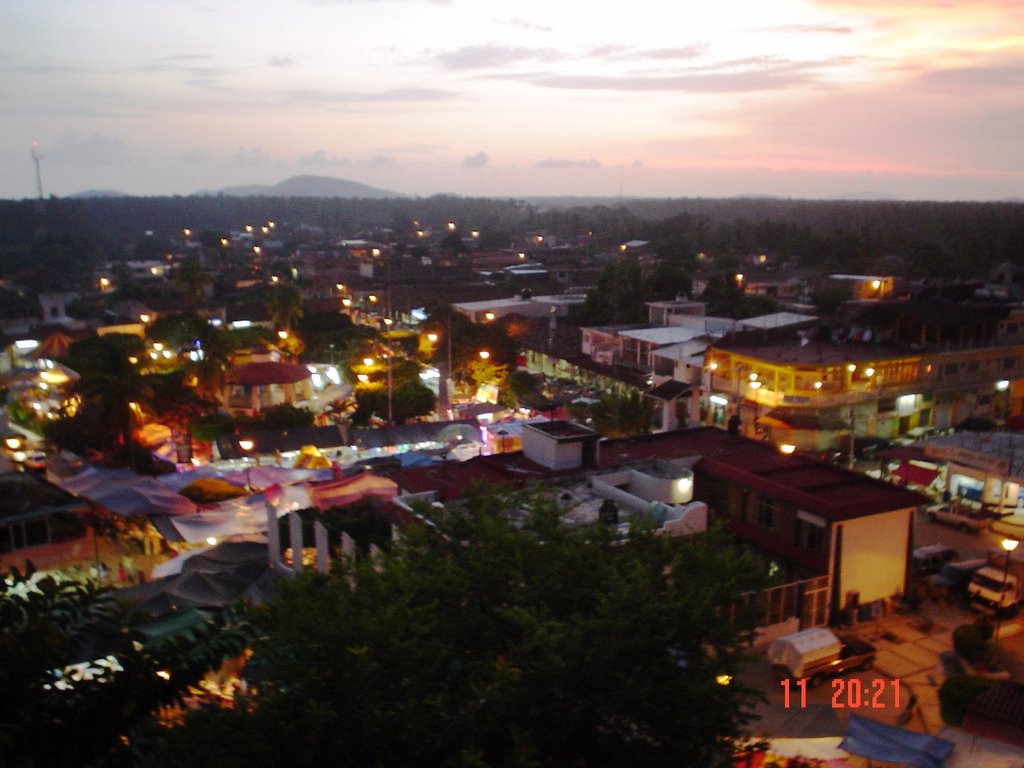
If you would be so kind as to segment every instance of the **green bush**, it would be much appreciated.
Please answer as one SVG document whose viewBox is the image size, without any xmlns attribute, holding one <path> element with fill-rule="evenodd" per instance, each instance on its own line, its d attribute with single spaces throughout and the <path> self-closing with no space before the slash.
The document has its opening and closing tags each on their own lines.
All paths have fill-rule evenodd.
<svg viewBox="0 0 1024 768">
<path fill-rule="evenodd" d="M 985 658 L 988 654 L 988 642 L 984 637 L 979 627 L 973 624 L 962 624 L 955 629 L 952 636 L 954 651 L 969 663 L 974 664 Z"/>
<path fill-rule="evenodd" d="M 956 727 L 961 725 L 970 703 L 980 694 L 996 684 L 996 681 L 989 678 L 972 675 L 954 675 L 945 680 L 939 690 L 940 712 L 942 719 L 946 724 Z"/>
<path fill-rule="evenodd" d="M 977 628 L 982 639 L 986 642 L 993 640 L 995 632 L 995 624 L 989 616 L 985 615 L 980 615 L 973 621 L 973 626 Z"/>
</svg>

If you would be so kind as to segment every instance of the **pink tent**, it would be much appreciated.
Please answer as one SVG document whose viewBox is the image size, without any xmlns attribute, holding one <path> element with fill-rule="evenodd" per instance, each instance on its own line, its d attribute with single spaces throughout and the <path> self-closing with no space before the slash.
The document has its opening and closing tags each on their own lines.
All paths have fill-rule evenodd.
<svg viewBox="0 0 1024 768">
<path fill-rule="evenodd" d="M 398 486 L 394 481 L 368 473 L 362 473 L 330 482 L 308 487 L 309 496 L 314 506 L 319 510 L 348 505 L 368 497 L 375 497 L 383 499 L 391 499 L 398 495 Z"/>
</svg>

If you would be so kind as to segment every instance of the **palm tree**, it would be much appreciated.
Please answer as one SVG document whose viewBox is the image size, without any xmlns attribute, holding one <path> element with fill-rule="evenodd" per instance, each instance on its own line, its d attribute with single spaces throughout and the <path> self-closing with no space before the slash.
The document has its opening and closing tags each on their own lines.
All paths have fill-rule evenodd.
<svg viewBox="0 0 1024 768">
<path fill-rule="evenodd" d="M 301 307 L 302 299 L 301 292 L 297 286 L 283 283 L 278 283 L 273 286 L 267 298 L 266 306 L 271 316 L 271 321 L 276 329 L 291 330 L 295 322 L 304 315 Z"/>
<path fill-rule="evenodd" d="M 83 372 L 78 387 L 84 406 L 95 408 L 111 428 L 112 446 L 130 446 L 136 421 L 136 414 L 141 412 L 142 408 L 151 402 L 153 395 L 152 389 L 138 370 L 116 344 L 97 346 L 96 352 L 102 356 L 102 360 L 97 360 L 98 365 L 90 372 Z"/>
<path fill-rule="evenodd" d="M 185 292 L 186 308 L 188 312 L 193 312 L 206 293 L 206 288 L 212 284 L 212 278 L 203 271 L 199 259 L 194 257 L 183 260 L 176 268 L 173 278 L 174 284 Z"/>
</svg>

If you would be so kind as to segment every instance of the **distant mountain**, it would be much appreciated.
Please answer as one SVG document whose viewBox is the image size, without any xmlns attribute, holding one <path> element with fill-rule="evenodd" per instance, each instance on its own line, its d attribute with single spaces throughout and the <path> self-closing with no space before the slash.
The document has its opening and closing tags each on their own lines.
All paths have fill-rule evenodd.
<svg viewBox="0 0 1024 768">
<path fill-rule="evenodd" d="M 110 190 L 86 190 L 71 195 L 65 196 L 69 199 L 107 198 L 114 198 L 133 197 L 125 192 Z"/>
<path fill-rule="evenodd" d="M 310 175 L 292 177 L 274 185 L 254 185 L 230 187 L 214 192 L 198 192 L 199 195 L 215 194 L 240 197 L 256 196 L 330 198 L 334 197 L 355 198 L 399 198 L 400 194 L 349 180 L 331 177 Z"/>
</svg>

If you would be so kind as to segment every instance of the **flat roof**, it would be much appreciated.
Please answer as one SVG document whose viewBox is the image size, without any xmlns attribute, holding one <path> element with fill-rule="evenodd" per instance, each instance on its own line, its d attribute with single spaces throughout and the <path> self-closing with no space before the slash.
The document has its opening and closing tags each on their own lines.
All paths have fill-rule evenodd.
<svg viewBox="0 0 1024 768">
<path fill-rule="evenodd" d="M 662 345 L 689 341 L 707 334 L 705 330 L 680 326 L 664 326 L 662 327 L 644 328 L 633 330 L 624 330 L 619 332 L 620 336 L 636 339 L 644 342 Z"/>
<path fill-rule="evenodd" d="M 791 312 L 780 312 L 739 320 L 738 322 L 741 327 L 747 327 L 761 329 L 770 329 L 809 323 L 817 320 L 817 316 L 800 314 Z"/>
<path fill-rule="evenodd" d="M 714 345 L 723 351 L 744 356 L 774 364 L 802 364 L 811 367 L 820 367 L 846 364 L 852 362 L 875 362 L 885 360 L 919 357 L 924 353 L 898 349 L 894 346 L 871 343 L 858 343 L 836 344 L 825 342 L 811 341 L 803 346 L 795 337 L 792 341 L 763 344 L 737 343 L 727 341 Z"/>
<path fill-rule="evenodd" d="M 919 506 L 930 501 L 921 494 L 830 464 L 799 455 L 783 456 L 770 444 L 752 440 L 710 427 L 705 427 L 626 439 L 608 440 L 601 443 L 600 460 L 602 468 L 655 457 L 668 458 L 701 455 L 694 470 L 726 478 L 742 485 L 791 502 L 800 508 L 832 521 L 848 520 L 884 512 Z"/>
</svg>

